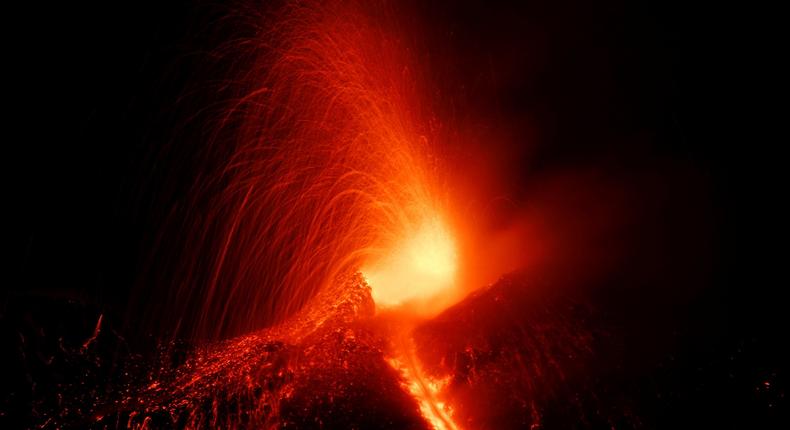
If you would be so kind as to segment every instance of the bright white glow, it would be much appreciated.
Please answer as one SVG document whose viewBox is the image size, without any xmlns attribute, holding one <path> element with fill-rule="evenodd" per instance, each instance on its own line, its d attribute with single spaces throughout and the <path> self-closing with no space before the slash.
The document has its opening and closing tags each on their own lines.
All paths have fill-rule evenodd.
<svg viewBox="0 0 790 430">
<path fill-rule="evenodd" d="M 377 305 L 388 307 L 396 306 L 411 301 L 431 298 L 453 286 L 457 269 L 457 256 L 455 243 L 445 226 L 438 218 L 431 218 L 422 223 L 418 228 L 406 234 L 404 240 L 396 244 L 390 253 L 369 267 L 362 270 L 372 289 L 373 298 Z"/>
</svg>

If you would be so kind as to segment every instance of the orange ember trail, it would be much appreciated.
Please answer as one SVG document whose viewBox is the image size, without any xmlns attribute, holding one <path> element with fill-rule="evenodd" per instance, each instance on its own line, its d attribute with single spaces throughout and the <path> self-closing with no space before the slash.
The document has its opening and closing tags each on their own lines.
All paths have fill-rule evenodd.
<svg viewBox="0 0 790 430">
<path fill-rule="evenodd" d="M 360 270 L 370 282 L 379 308 L 408 305 L 415 313 L 434 313 L 450 303 L 457 290 L 459 255 L 453 200 L 446 182 L 450 176 L 440 156 L 444 142 L 442 124 L 434 114 L 431 86 L 406 36 L 414 30 L 398 24 L 397 16 L 381 17 L 386 7 L 359 2 L 322 4 L 308 1 L 290 3 L 247 44 L 254 62 L 243 74 L 239 96 L 233 99 L 208 144 L 219 152 L 233 151 L 226 163 L 195 186 L 194 205 L 209 208 L 206 217 L 173 221 L 187 232 L 182 278 L 169 299 L 168 311 L 194 323 L 182 330 L 195 339 L 223 339 L 286 320 L 341 274 Z"/>
</svg>

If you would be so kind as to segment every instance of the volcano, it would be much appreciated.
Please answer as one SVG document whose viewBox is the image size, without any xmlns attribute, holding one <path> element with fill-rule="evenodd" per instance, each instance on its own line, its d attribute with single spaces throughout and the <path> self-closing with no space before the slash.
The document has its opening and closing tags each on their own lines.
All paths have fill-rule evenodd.
<svg viewBox="0 0 790 430">
<path fill-rule="evenodd" d="M 579 422 L 601 425 L 617 421 L 620 426 L 635 427 L 628 404 L 611 402 L 611 392 L 619 387 L 601 384 L 599 376 L 616 368 L 615 364 L 601 367 L 601 357 L 610 356 L 614 344 L 589 306 L 582 306 L 566 294 L 545 292 L 551 289 L 529 287 L 535 280 L 525 273 L 513 273 L 474 293 L 433 318 L 422 318 L 389 309 L 377 312 L 368 283 L 359 272 L 342 276 L 298 313 L 282 324 L 224 341 L 201 345 L 161 344 L 159 356 L 147 358 L 120 357 L 125 366 L 114 370 L 128 376 L 108 386 L 95 379 L 89 388 L 83 378 L 58 385 L 58 391 L 84 394 L 71 398 L 61 396 L 49 403 L 40 398 L 39 405 L 58 405 L 51 410 L 41 409 L 36 419 L 41 427 L 118 428 L 329 428 L 494 429 L 573 425 Z M 78 369 L 91 369 L 84 363 L 110 363 L 119 349 L 101 347 L 113 341 L 112 330 L 98 330 L 80 347 L 62 349 L 63 361 L 78 362 Z M 597 397 L 599 389 L 610 392 L 605 403 Z M 39 397 L 52 396 L 41 390 Z"/>
<path fill-rule="evenodd" d="M 0 429 L 395 429 L 480 430 L 558 428 L 787 428 L 787 365 L 784 301 L 771 268 L 782 268 L 770 246 L 742 241 L 750 236 L 781 244 L 764 203 L 780 200 L 768 186 L 782 182 L 748 170 L 748 153 L 779 160 L 752 146 L 763 123 L 740 136 L 732 130 L 759 104 L 735 99 L 737 82 L 752 83 L 732 65 L 758 70 L 750 59 L 736 60 L 744 29 L 735 20 L 710 18 L 717 8 L 680 2 L 518 2 L 378 0 L 197 1 L 191 2 L 103 2 L 31 7 L 28 19 L 16 12 L 9 69 L 22 73 L 12 80 L 14 121 L 7 157 L 10 258 L 0 298 Z M 754 162 L 757 173 L 783 171 Z"/>
</svg>

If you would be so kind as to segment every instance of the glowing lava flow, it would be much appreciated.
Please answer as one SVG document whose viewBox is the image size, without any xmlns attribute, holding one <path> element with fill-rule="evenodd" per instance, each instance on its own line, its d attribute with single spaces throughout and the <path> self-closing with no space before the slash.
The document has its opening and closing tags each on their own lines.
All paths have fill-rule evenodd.
<svg viewBox="0 0 790 430">
<path fill-rule="evenodd" d="M 407 330 L 403 330 L 397 337 L 394 355 L 387 358 L 387 362 L 398 371 L 403 379 L 403 385 L 408 391 L 419 403 L 421 413 L 436 430 L 458 430 L 459 428 L 452 419 L 453 409 L 440 399 L 441 391 L 448 382 L 449 378 L 442 380 L 435 380 L 424 374 L 418 359 L 414 353 L 415 346 Z"/>
</svg>

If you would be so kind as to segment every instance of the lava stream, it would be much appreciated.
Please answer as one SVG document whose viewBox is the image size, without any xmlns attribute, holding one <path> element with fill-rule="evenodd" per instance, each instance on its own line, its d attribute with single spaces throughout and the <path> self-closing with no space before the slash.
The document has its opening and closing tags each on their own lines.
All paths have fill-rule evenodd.
<svg viewBox="0 0 790 430">
<path fill-rule="evenodd" d="M 393 350 L 391 356 L 387 357 L 387 361 L 393 368 L 399 372 L 403 379 L 403 387 L 418 401 L 422 415 L 432 425 L 435 430 L 459 430 L 459 426 L 453 421 L 451 407 L 441 400 L 441 390 L 448 383 L 447 379 L 441 380 L 436 380 L 429 377 L 422 371 L 419 359 L 414 352 L 416 347 L 410 334 L 413 328 L 411 325 L 402 326 L 392 340 Z"/>
</svg>

